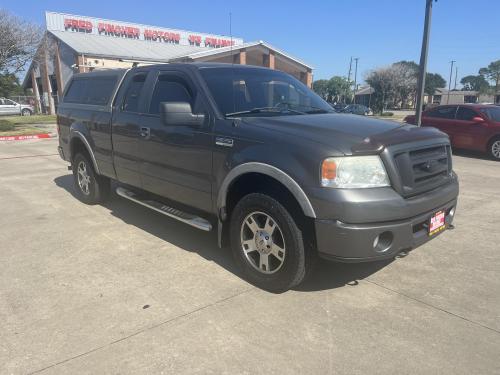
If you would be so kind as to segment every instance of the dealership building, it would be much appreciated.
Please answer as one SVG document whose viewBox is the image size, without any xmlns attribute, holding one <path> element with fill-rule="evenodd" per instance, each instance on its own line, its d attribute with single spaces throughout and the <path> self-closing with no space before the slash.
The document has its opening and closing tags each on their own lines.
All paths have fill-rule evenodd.
<svg viewBox="0 0 500 375">
<path fill-rule="evenodd" d="M 294 76 L 310 87 L 312 83 L 312 67 L 304 62 L 262 41 L 246 42 L 239 38 L 174 29 L 75 15 L 50 12 L 46 12 L 46 30 L 44 38 L 38 49 L 37 56 L 31 64 L 23 83 L 24 89 L 32 89 L 36 106 L 40 112 L 53 114 L 66 84 L 74 73 L 88 72 L 97 69 L 128 68 L 136 65 L 181 62 L 220 62 L 261 66 L 286 72 Z"/>
</svg>

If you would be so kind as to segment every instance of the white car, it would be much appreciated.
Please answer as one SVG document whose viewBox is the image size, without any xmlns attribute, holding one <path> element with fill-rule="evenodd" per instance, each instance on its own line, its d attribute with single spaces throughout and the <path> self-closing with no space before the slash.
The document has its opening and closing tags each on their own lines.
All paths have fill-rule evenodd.
<svg viewBox="0 0 500 375">
<path fill-rule="evenodd" d="M 4 98 L 0 98 L 0 115 L 16 115 L 29 116 L 34 113 L 34 109 L 31 105 L 20 104 L 9 99 Z"/>
</svg>

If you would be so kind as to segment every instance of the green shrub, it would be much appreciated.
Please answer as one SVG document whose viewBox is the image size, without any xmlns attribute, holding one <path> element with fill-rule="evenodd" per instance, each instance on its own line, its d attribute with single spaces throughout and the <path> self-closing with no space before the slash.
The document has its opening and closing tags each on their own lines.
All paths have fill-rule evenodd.
<svg viewBox="0 0 500 375">
<path fill-rule="evenodd" d="M 11 131 L 15 129 L 15 125 L 9 122 L 4 120 L 0 120 L 0 132 L 2 132 Z"/>
</svg>

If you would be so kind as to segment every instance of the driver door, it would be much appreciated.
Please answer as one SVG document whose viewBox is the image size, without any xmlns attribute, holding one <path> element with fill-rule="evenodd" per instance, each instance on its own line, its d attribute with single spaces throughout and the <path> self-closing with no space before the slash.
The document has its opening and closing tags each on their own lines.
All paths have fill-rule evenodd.
<svg viewBox="0 0 500 375">
<path fill-rule="evenodd" d="M 141 136 L 139 140 L 140 167 L 143 189 L 180 203 L 205 211 L 212 211 L 212 162 L 213 142 L 212 123 L 206 100 L 200 89 L 191 81 L 187 75 L 177 70 L 159 70 L 154 73 L 156 76 L 150 90 L 151 96 L 141 122 Z M 205 113 L 205 123 L 200 127 L 193 127 L 188 125 L 172 126 L 165 126 L 160 117 L 160 106 L 161 102 L 189 102 L 194 113 L 198 114 Z"/>
</svg>

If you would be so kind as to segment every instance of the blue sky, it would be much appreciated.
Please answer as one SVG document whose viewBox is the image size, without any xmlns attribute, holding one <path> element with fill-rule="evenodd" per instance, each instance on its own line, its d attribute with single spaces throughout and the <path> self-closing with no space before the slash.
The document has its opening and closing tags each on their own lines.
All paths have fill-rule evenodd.
<svg viewBox="0 0 500 375">
<path fill-rule="evenodd" d="M 369 0 L 247 1 L 168 1 L 98 1 L 27 0 L 7 2 L 0 6 L 29 20 L 44 23 L 44 10 L 49 10 L 218 34 L 229 34 L 229 11 L 233 19 L 233 35 L 241 37 L 246 41 L 263 40 L 313 65 L 315 79 L 327 78 L 333 75 L 347 75 L 350 56 L 359 57 L 358 77 L 362 78 L 369 70 L 401 60 L 419 61 L 424 16 L 425 0 Z M 478 69 L 492 61 L 500 59 L 500 0 L 440 0 L 434 3 L 428 66 L 428 71 L 439 73 L 448 80 L 451 59 L 457 61 L 459 81 L 463 75 L 477 74 Z"/>
</svg>

